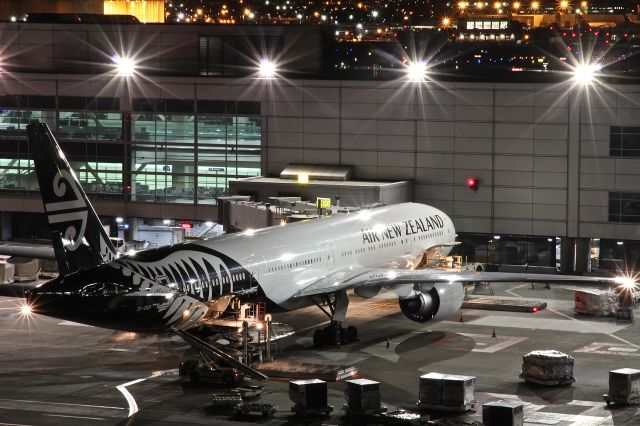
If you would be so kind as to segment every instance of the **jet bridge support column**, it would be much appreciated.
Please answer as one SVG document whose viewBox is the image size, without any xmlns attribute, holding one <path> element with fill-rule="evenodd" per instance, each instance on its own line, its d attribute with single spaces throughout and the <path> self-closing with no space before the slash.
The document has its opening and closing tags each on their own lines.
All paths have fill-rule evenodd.
<svg viewBox="0 0 640 426">
<path fill-rule="evenodd" d="M 563 237 L 561 240 L 561 249 L 560 268 L 560 272 L 564 273 L 568 273 L 573 272 L 574 268 L 575 260 L 575 239 L 568 237 Z"/>
<path fill-rule="evenodd" d="M 575 272 L 579 274 L 586 272 L 590 272 L 591 268 L 591 238 L 576 238 L 575 259 Z"/>
</svg>

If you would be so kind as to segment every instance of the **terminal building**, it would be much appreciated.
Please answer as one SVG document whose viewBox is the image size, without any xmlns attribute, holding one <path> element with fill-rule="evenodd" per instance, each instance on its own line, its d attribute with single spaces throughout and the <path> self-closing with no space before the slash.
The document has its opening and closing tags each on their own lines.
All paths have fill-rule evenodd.
<svg viewBox="0 0 640 426">
<path fill-rule="evenodd" d="M 640 85 L 599 82 L 578 84 L 569 76 L 564 80 L 525 82 L 491 81 L 450 81 L 436 76 L 412 81 L 400 72 L 395 79 L 339 79 L 333 72 L 325 41 L 333 34 L 323 27 L 281 26 L 110 25 L 1 23 L 0 32 L 6 42 L 0 56 L 2 71 L 0 82 L 0 194 L 2 239 L 48 236 L 24 127 L 35 120 L 50 124 L 100 215 L 115 226 L 115 217 L 152 222 L 170 218 L 193 221 L 217 220 L 217 198 L 229 194 L 229 181 L 250 177 L 276 178 L 290 165 L 349 166 L 355 181 L 411 182 L 410 200 L 439 207 L 451 216 L 470 260 L 501 264 L 555 267 L 560 246 L 563 270 L 583 271 L 621 267 L 640 255 L 640 184 Z M 272 77 L 258 74 L 260 59 L 270 58 L 278 65 Z M 281 195 L 294 196 L 303 192 L 294 179 Z M 114 65 L 131 65 L 127 73 Z"/>
</svg>

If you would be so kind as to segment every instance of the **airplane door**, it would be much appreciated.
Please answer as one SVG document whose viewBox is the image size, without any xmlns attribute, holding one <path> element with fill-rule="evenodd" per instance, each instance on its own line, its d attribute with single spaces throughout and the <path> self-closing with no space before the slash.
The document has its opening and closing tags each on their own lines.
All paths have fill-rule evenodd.
<svg viewBox="0 0 640 426">
<path fill-rule="evenodd" d="M 412 236 L 406 236 L 404 239 L 405 254 L 409 254 L 412 252 L 413 238 Z"/>
<path fill-rule="evenodd" d="M 324 243 L 322 249 L 323 256 L 325 256 L 326 263 L 327 267 L 327 270 L 331 270 L 334 269 L 335 265 L 335 258 L 333 248 L 330 244 Z"/>
<path fill-rule="evenodd" d="M 257 256 L 253 253 L 244 259 L 244 264 L 245 266 L 251 274 L 252 278 L 253 278 L 250 283 L 250 288 L 257 287 L 261 270 L 264 265 L 265 261 L 263 256 Z"/>
</svg>

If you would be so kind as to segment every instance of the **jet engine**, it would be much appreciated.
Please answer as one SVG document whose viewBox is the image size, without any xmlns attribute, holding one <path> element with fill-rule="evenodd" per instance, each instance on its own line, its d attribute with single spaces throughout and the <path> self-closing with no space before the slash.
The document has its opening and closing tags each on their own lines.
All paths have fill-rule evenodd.
<svg viewBox="0 0 640 426">
<path fill-rule="evenodd" d="M 437 283 L 429 289 L 422 289 L 423 285 L 417 285 L 415 290 L 412 295 L 399 299 L 399 305 L 402 312 L 409 319 L 416 322 L 439 321 L 447 318 L 452 315 L 460 309 L 464 296 L 463 284 L 457 282 L 451 283 Z"/>
</svg>

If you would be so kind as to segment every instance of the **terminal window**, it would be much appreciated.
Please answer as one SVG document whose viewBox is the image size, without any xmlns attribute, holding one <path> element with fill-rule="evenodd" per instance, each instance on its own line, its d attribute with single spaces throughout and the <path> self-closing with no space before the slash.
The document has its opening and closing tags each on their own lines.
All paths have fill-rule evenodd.
<svg viewBox="0 0 640 426">
<path fill-rule="evenodd" d="M 624 126 L 610 126 L 610 156 L 623 157 L 640 157 L 640 127 Z"/>
<path fill-rule="evenodd" d="M 640 223 L 640 192 L 609 192 L 609 222 L 621 222 Z"/>
</svg>

